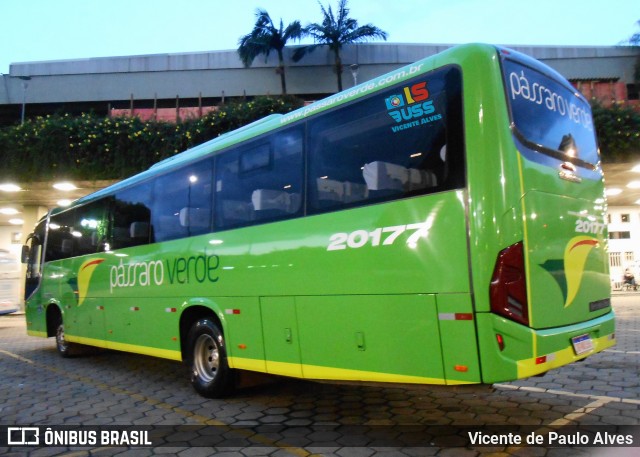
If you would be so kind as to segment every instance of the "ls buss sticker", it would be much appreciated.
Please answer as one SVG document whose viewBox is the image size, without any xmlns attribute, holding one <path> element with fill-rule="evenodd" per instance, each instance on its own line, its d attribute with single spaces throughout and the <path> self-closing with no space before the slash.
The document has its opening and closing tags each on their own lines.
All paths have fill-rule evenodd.
<svg viewBox="0 0 640 457">
<path fill-rule="evenodd" d="M 437 113 L 432 100 L 430 100 L 430 93 L 427 87 L 427 82 L 423 81 L 403 88 L 401 93 L 392 95 L 384 100 L 389 116 L 398 124 L 391 127 L 392 131 L 395 133 L 437 120 L 442 120 L 442 115 Z"/>
</svg>

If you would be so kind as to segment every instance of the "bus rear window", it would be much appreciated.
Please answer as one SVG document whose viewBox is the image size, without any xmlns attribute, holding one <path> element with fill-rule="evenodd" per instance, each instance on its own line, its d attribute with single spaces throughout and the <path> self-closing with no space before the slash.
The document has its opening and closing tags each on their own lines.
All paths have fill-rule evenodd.
<svg viewBox="0 0 640 457">
<path fill-rule="evenodd" d="M 507 95 L 516 136 L 529 148 L 564 161 L 572 162 L 576 165 L 591 169 L 599 162 L 595 135 L 595 131 L 590 106 L 577 90 L 561 83 L 538 71 L 506 58 L 503 62 Z"/>
</svg>

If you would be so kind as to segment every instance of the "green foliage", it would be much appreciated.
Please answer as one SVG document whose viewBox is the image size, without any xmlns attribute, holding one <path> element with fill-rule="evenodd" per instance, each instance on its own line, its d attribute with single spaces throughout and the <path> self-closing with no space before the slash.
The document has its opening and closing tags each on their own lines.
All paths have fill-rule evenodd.
<svg viewBox="0 0 640 457">
<path fill-rule="evenodd" d="M 596 102 L 592 104 L 594 122 L 595 126 L 602 158 L 604 162 L 623 162 L 640 159 L 640 112 L 628 106 L 615 104 L 607 108 Z"/>
<path fill-rule="evenodd" d="M 280 75 L 282 92 L 283 96 L 287 94 L 286 86 L 285 69 L 283 51 L 288 41 L 293 40 L 299 40 L 302 35 L 302 27 L 299 21 L 293 21 L 285 29 L 281 18 L 279 28 L 275 26 L 267 11 L 263 9 L 256 9 L 256 22 L 252 31 L 248 34 L 240 38 L 239 43 L 238 53 L 245 66 L 249 67 L 257 56 L 263 54 L 266 61 L 271 51 L 277 51 L 279 64 L 276 72 Z"/>
<path fill-rule="evenodd" d="M 78 117 L 67 115 L 50 115 L 27 120 L 23 125 L 0 128 L 0 179 L 12 178 L 25 182 L 41 181 L 57 179 L 81 179 L 85 180 L 120 179 L 144 170 L 156 162 L 273 113 L 285 113 L 301 106 L 303 102 L 292 97 L 258 97 L 251 101 L 229 103 L 199 119 L 187 120 L 177 124 L 157 121 L 143 121 L 134 117 L 105 118 L 94 114 L 84 114 Z"/>
<path fill-rule="evenodd" d="M 199 119 L 187 120 L 177 124 L 157 121 L 142 121 L 137 118 L 106 118 L 92 114 L 84 114 L 78 117 L 67 115 L 51 115 L 27 120 L 23 125 L 0 128 L 0 181 L 9 178 L 26 182 L 66 179 L 96 180 L 103 179 L 121 179 L 146 169 L 156 162 L 273 113 L 285 113 L 301 106 L 301 101 L 292 97 L 258 97 L 251 101 L 229 103 Z M 608 109 L 594 101 L 593 108 L 594 119 L 603 161 L 607 162 L 636 161 L 640 159 L 640 113 L 627 105 L 614 105 Z"/>
</svg>

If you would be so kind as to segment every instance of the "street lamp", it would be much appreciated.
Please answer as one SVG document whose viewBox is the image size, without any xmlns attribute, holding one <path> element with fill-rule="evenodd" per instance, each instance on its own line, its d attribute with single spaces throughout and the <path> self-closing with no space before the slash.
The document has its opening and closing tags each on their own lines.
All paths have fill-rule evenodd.
<svg viewBox="0 0 640 457">
<path fill-rule="evenodd" d="M 28 81 L 32 79 L 31 78 L 30 76 L 17 76 L 17 78 L 22 80 L 24 82 L 22 83 L 23 89 L 23 97 L 21 113 L 21 124 L 24 124 L 25 115 L 26 107 L 26 94 L 28 86 Z"/>
<path fill-rule="evenodd" d="M 359 66 L 358 64 L 353 64 L 349 66 L 354 82 L 354 86 L 358 85 L 357 84 L 357 78 L 358 74 Z"/>
</svg>

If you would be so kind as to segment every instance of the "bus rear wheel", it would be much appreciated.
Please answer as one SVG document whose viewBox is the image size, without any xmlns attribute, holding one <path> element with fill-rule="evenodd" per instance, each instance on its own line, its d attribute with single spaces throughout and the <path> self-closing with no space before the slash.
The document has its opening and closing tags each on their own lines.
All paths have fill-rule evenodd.
<svg viewBox="0 0 640 457">
<path fill-rule="evenodd" d="M 192 325 L 188 335 L 188 345 L 190 357 L 191 382 L 195 390 L 204 397 L 211 398 L 221 398 L 231 393 L 235 386 L 234 372 L 228 365 L 224 337 L 218 326 L 209 317 L 199 320 Z"/>
</svg>

